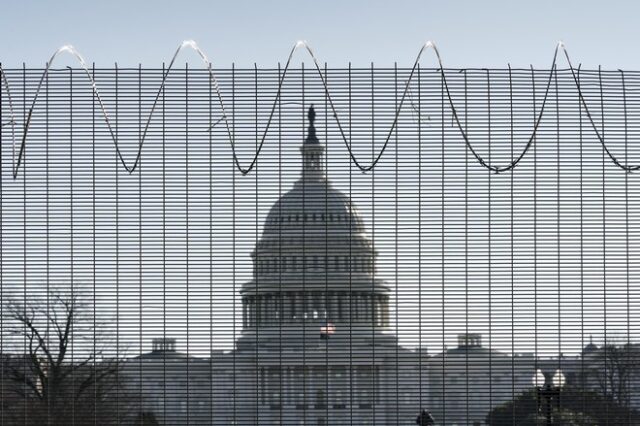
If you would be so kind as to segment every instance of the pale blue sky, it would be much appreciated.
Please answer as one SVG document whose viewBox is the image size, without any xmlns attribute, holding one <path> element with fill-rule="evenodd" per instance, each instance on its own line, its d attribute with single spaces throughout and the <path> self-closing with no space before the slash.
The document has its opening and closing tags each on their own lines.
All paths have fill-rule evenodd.
<svg viewBox="0 0 640 426">
<path fill-rule="evenodd" d="M 566 42 L 575 63 L 591 67 L 600 64 L 607 68 L 639 69 L 640 61 L 636 46 L 640 38 L 639 7 L 631 1 L 558 1 L 542 0 L 522 2 L 512 1 L 338 1 L 334 0 L 265 2 L 240 0 L 219 2 L 205 1 L 171 1 L 141 2 L 116 0 L 104 2 L 62 0 L 53 2 L 26 0 L 5 2 L 0 17 L 0 60 L 5 67 L 20 65 L 41 66 L 58 46 L 70 43 L 77 47 L 89 62 L 95 61 L 99 65 L 109 65 L 116 61 L 121 65 L 158 65 L 169 59 L 178 44 L 185 39 L 195 39 L 208 54 L 214 65 L 225 66 L 230 64 L 270 66 L 284 60 L 293 43 L 300 39 L 308 40 L 321 60 L 334 67 L 351 61 L 355 65 L 367 65 L 371 60 L 382 66 L 397 61 L 399 65 L 410 66 L 423 42 L 430 39 L 436 41 L 442 52 L 445 65 L 456 67 L 502 67 L 506 65 L 546 67 L 550 62 L 557 40 Z M 427 57 L 424 64 L 433 63 L 433 57 Z"/>
</svg>

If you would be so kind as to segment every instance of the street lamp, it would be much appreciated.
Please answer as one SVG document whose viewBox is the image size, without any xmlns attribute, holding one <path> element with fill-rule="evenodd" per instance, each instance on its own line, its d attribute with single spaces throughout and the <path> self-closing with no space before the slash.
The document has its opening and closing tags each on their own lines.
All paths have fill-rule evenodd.
<svg viewBox="0 0 640 426">
<path fill-rule="evenodd" d="M 538 411 L 542 411 L 542 399 L 546 401 L 545 408 L 546 426 L 552 426 L 553 422 L 552 413 L 552 400 L 555 399 L 556 405 L 559 406 L 559 399 L 561 388 L 565 383 L 565 379 L 564 375 L 559 369 L 554 372 L 548 371 L 542 371 L 539 369 L 533 379 L 534 384 L 537 392 L 537 407 Z M 538 384 L 542 382 L 545 383 L 541 386 Z"/>
</svg>

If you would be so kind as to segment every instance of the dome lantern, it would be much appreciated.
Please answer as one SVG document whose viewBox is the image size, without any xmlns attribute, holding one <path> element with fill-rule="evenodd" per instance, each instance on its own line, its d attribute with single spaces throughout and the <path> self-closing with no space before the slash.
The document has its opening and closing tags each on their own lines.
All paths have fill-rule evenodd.
<svg viewBox="0 0 640 426">
<path fill-rule="evenodd" d="M 314 123 L 316 115 L 313 105 L 310 106 L 308 113 L 309 126 L 306 139 L 300 149 L 302 156 L 303 163 L 302 176 L 304 180 L 325 180 L 324 167 L 324 160 L 323 156 L 324 152 L 324 146 L 322 145 L 317 137 Z"/>
</svg>

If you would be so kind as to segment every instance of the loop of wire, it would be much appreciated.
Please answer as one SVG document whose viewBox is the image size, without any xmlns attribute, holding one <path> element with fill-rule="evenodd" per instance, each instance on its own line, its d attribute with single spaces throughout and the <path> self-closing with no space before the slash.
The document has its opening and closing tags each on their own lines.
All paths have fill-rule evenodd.
<svg viewBox="0 0 640 426">
<path fill-rule="evenodd" d="M 15 128 L 17 121 L 14 112 L 10 88 L 4 71 L 0 65 L 1 80 L 6 92 L 10 118 L 2 127 L 10 125 L 13 148 L 12 169 L 13 179 L 17 178 L 19 169 L 22 162 L 33 113 L 44 82 L 56 58 L 63 53 L 69 53 L 78 61 L 90 82 L 92 91 L 98 103 L 114 145 L 117 156 L 129 175 L 137 168 L 152 118 L 170 72 L 180 52 L 186 48 L 194 50 L 202 60 L 207 70 L 223 115 L 215 124 L 224 123 L 236 168 L 244 175 L 248 174 L 255 166 L 263 147 L 282 93 L 282 88 L 294 54 L 299 49 L 305 50 L 311 58 L 319 77 L 342 140 L 354 165 L 363 172 L 371 171 L 378 163 L 386 150 L 398 122 L 403 105 L 410 92 L 410 86 L 424 52 L 429 49 L 433 49 L 438 65 L 453 120 L 467 147 L 480 165 L 494 173 L 502 173 L 513 170 L 526 155 L 535 142 L 547 102 L 552 80 L 557 73 L 558 53 L 562 50 L 568 64 L 582 106 L 597 138 L 606 154 L 615 165 L 626 172 L 632 172 L 640 169 L 640 165 L 630 165 L 622 162 L 611 152 L 590 111 L 565 45 L 561 42 L 556 46 L 540 110 L 535 120 L 532 132 L 521 152 L 507 164 L 503 166 L 493 165 L 479 154 L 473 146 L 453 101 L 439 50 L 433 42 L 429 41 L 424 44 L 419 51 L 412 67 L 393 117 L 393 121 L 380 150 L 375 157 L 367 166 L 355 156 L 329 91 L 328 85 L 318 60 L 310 45 L 304 41 L 298 41 L 291 49 L 279 80 L 276 94 L 271 107 L 267 122 L 254 155 L 247 167 L 242 166 L 236 152 L 236 143 L 226 111 L 219 85 L 211 63 L 194 40 L 185 40 L 176 50 L 162 76 L 162 80 L 142 129 L 135 158 L 133 164 L 128 164 L 118 146 L 118 139 L 113 128 L 108 112 L 98 90 L 97 85 L 90 70 L 81 54 L 73 46 L 67 45 L 59 48 L 48 61 L 40 79 L 25 120 L 19 149 L 16 157 L 16 135 Z"/>
</svg>

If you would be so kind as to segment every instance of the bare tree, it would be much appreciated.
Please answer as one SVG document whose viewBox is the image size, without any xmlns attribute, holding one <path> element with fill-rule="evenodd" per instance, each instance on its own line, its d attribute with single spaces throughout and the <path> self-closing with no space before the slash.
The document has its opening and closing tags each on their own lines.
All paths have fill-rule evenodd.
<svg viewBox="0 0 640 426">
<path fill-rule="evenodd" d="M 17 344 L 19 355 L 4 361 L 5 392 L 14 393 L 13 400 L 20 403 L 3 407 L 4 417 L 17 419 L 16 424 L 35 425 L 68 425 L 118 424 L 133 412 L 132 399 L 123 395 L 125 391 L 119 381 L 121 359 L 110 354 L 114 342 L 109 332 L 108 323 L 97 320 L 93 304 L 88 301 L 85 293 L 77 290 L 64 292 L 52 290 L 41 298 L 31 296 L 26 300 L 13 299 L 6 301 L 4 309 L 5 329 Z"/>
<path fill-rule="evenodd" d="M 599 348 L 597 352 L 593 354 L 593 361 L 591 364 L 591 372 L 590 376 L 594 378 L 601 393 L 610 397 L 620 405 L 626 408 L 631 408 L 631 391 L 632 380 L 636 379 L 640 379 L 640 346 L 629 343 L 621 343 L 610 339 L 603 347 Z"/>
</svg>

